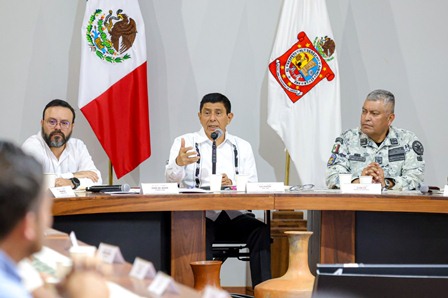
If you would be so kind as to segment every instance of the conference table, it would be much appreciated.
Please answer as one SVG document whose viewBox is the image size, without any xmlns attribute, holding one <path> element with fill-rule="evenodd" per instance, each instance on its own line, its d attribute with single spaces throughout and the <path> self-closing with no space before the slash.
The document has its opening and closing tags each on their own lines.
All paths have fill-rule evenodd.
<svg viewBox="0 0 448 298">
<path fill-rule="evenodd" d="M 153 280 L 148 278 L 140 279 L 128 276 L 132 269 L 132 265 L 128 263 L 121 263 L 117 264 L 102 264 L 104 273 L 104 278 L 108 281 L 113 283 L 125 289 L 130 292 L 136 296 L 134 297 L 156 297 L 148 291 L 148 287 Z M 69 253 L 67 249 L 67 244 L 69 241 L 69 235 L 52 229 L 46 231 L 43 244 L 47 247 L 69 258 Z M 175 283 L 178 294 L 171 291 L 165 291 L 161 297 L 162 298 L 185 297 L 197 298 L 202 297 L 200 293 L 183 285 Z M 118 293 L 112 293 L 111 297 L 117 297 Z M 120 293 L 127 296 L 130 293 Z M 84 243 L 80 242 L 80 245 L 87 245 Z M 112 291 L 115 288 L 111 288 Z"/>
<path fill-rule="evenodd" d="M 245 193 L 233 191 L 224 191 L 217 193 L 192 193 L 157 195 L 124 194 L 116 195 L 85 193 L 80 194 L 76 197 L 54 199 L 53 216 L 60 217 L 71 215 L 128 213 L 167 211 L 171 213 L 170 244 L 170 274 L 177 281 L 188 286 L 192 286 L 194 282 L 193 275 L 189 264 L 193 261 L 205 260 L 205 210 L 321 210 L 320 245 L 320 263 L 352 263 L 358 260 L 357 255 L 356 239 L 358 231 L 356 224 L 363 221 L 362 217 L 358 218 L 357 213 L 367 212 L 375 214 L 391 213 L 422 214 L 437 214 L 444 217 L 448 211 L 448 199 L 440 195 L 432 195 L 409 192 L 404 193 L 388 191 L 380 195 L 343 194 L 335 190 L 310 191 L 287 192 L 279 193 Z"/>
</svg>

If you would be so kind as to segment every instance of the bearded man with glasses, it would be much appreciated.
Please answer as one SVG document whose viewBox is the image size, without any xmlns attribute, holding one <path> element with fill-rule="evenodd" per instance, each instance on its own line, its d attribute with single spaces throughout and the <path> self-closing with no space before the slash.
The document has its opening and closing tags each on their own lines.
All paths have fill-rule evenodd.
<svg viewBox="0 0 448 298">
<path fill-rule="evenodd" d="M 41 129 L 37 134 L 30 137 L 23 143 L 22 149 L 36 158 L 44 166 L 44 173 L 56 174 L 55 186 L 70 186 L 74 189 L 79 187 L 84 188 L 96 184 L 102 184 L 101 174 L 95 166 L 86 146 L 81 140 L 71 137 L 73 131 L 75 120 L 75 112 L 71 105 L 64 100 L 54 99 L 45 106 L 41 122 Z"/>
</svg>

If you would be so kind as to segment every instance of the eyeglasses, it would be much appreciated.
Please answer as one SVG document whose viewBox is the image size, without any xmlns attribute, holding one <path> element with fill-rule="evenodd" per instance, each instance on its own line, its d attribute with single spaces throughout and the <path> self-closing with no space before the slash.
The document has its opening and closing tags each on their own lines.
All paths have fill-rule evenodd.
<svg viewBox="0 0 448 298">
<path fill-rule="evenodd" d="M 59 121 L 53 118 L 49 118 L 51 119 L 46 120 L 47 125 L 52 128 L 56 127 L 58 123 L 60 124 L 61 128 L 62 128 L 66 129 L 70 127 L 71 124 L 70 121 L 65 120 Z"/>
<path fill-rule="evenodd" d="M 290 187 L 289 190 L 290 191 L 301 191 L 312 190 L 314 188 L 314 184 L 305 184 L 303 185 L 295 185 Z"/>
</svg>

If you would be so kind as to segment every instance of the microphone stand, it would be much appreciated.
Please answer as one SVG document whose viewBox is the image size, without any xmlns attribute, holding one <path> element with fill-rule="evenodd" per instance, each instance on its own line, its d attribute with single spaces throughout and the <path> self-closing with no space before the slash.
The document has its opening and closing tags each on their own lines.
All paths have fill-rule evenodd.
<svg viewBox="0 0 448 298">
<path fill-rule="evenodd" d="M 216 139 L 220 137 L 221 134 L 222 136 L 222 131 L 219 129 L 217 129 L 217 131 L 212 132 L 211 137 L 213 139 L 212 148 L 212 174 L 216 174 L 216 163 L 217 159 L 216 152 Z"/>
<path fill-rule="evenodd" d="M 216 152 L 216 141 L 214 138 L 212 145 L 212 174 L 216 174 L 216 163 L 217 159 Z"/>
</svg>

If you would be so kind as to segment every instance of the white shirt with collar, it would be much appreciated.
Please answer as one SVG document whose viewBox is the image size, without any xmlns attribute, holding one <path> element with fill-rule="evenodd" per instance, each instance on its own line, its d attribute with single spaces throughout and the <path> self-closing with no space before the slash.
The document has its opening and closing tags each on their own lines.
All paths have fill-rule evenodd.
<svg viewBox="0 0 448 298">
<path fill-rule="evenodd" d="M 176 138 L 171 148 L 168 162 L 165 171 L 166 181 L 178 183 L 180 187 L 187 188 L 191 188 L 196 187 L 196 178 L 200 179 L 198 187 L 205 187 L 209 186 L 210 176 L 212 172 L 212 141 L 207 137 L 203 128 L 200 131 L 183 135 Z M 225 173 L 234 184 L 236 183 L 236 174 L 242 174 L 249 175 L 248 182 L 257 182 L 258 178 L 255 161 L 251 145 L 247 141 L 226 132 L 225 139 L 217 148 L 216 174 L 221 174 Z M 176 164 L 176 159 L 178 155 L 182 137 L 185 141 L 185 147 L 192 147 L 196 152 L 196 145 L 201 157 L 199 163 L 195 163 L 184 166 L 180 166 Z M 213 220 L 216 219 L 219 213 L 207 211 L 207 217 Z M 226 211 L 231 219 L 242 213 L 233 211 Z M 236 147 L 238 166 L 235 167 L 235 149 Z M 199 167 L 198 176 L 196 174 Z"/>
<path fill-rule="evenodd" d="M 80 187 L 82 188 L 97 184 L 102 184 L 102 180 L 100 171 L 95 166 L 85 144 L 81 140 L 74 138 L 70 138 L 66 145 L 66 147 L 58 160 L 54 154 L 46 143 L 42 136 L 41 131 L 30 137 L 23 143 L 22 148 L 25 152 L 33 156 L 42 164 L 44 173 L 51 173 L 55 174 L 59 177 L 67 179 L 75 177 L 72 174 L 79 171 L 92 171 L 98 174 L 99 179 L 95 184 L 91 179 L 85 178 L 80 178 Z"/>
</svg>

